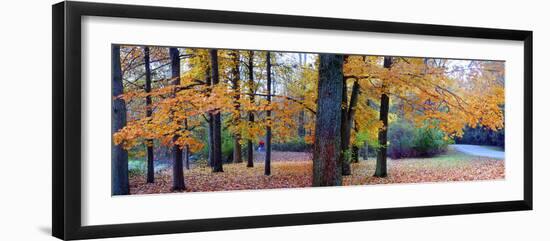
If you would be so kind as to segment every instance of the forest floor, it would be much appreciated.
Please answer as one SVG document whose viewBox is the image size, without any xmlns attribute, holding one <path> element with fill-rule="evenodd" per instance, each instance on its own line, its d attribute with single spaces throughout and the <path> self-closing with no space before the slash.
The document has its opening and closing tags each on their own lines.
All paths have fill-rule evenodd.
<svg viewBox="0 0 550 241">
<path fill-rule="evenodd" d="M 365 185 L 378 184 L 411 183 L 486 180 L 504 179 L 505 172 L 504 160 L 484 157 L 479 157 L 461 153 L 452 149 L 445 154 L 430 158 L 415 158 L 392 160 L 388 159 L 388 176 L 384 178 L 373 177 L 375 166 L 375 157 L 352 164 L 352 175 L 344 177 L 344 185 Z M 311 187 L 312 165 L 310 153 L 290 152 L 273 152 L 272 176 L 264 176 L 264 164 L 256 161 L 253 168 L 247 168 L 245 162 L 239 163 L 224 164 L 224 173 L 212 173 L 210 167 L 197 167 L 184 171 L 186 192 L 223 191 L 258 189 L 292 188 Z M 130 175 L 130 194 L 171 193 L 172 170 L 168 168 L 158 171 L 155 176 L 155 183 L 151 184 L 146 183 L 145 176 L 134 173 Z"/>
</svg>

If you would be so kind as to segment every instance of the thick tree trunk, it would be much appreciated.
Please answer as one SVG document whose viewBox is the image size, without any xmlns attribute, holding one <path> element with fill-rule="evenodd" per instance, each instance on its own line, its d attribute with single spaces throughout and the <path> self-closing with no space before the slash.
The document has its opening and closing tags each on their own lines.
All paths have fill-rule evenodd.
<svg viewBox="0 0 550 241">
<path fill-rule="evenodd" d="M 266 134 L 266 146 L 265 165 L 264 174 L 267 175 L 271 175 L 271 144 L 272 132 L 271 125 L 270 123 L 267 127 Z M 266 64 L 267 92 L 267 100 L 270 105 L 271 103 L 271 91 L 272 87 L 271 72 L 271 55 L 269 51 L 268 51 L 266 55 Z M 271 110 L 267 110 L 267 119 L 271 124 Z"/>
<path fill-rule="evenodd" d="M 125 102 L 122 98 L 118 98 L 123 92 L 122 75 L 120 57 L 120 46 L 114 44 L 112 47 L 112 100 L 112 133 L 116 133 L 126 125 L 126 106 Z M 115 146 L 112 141 L 111 160 L 111 179 L 112 177 L 111 186 L 112 184 L 111 191 L 112 195 L 124 195 L 129 194 L 128 162 L 128 154 L 121 144 Z"/>
<path fill-rule="evenodd" d="M 173 171 L 173 184 L 172 188 L 174 191 L 178 191 L 185 190 L 185 186 L 183 172 L 183 152 L 182 150 L 179 146 L 175 145 L 172 147 L 174 156 Z"/>
<path fill-rule="evenodd" d="M 149 139 L 150 140 L 146 140 L 147 150 L 147 183 L 154 183 L 154 175 L 155 171 L 154 170 L 154 153 L 153 140 Z"/>
<path fill-rule="evenodd" d="M 248 84 L 249 92 L 250 104 L 254 103 L 255 99 L 254 88 L 254 74 L 253 61 L 254 51 L 249 51 L 248 73 Z M 247 142 L 247 167 L 253 167 L 253 157 L 254 149 L 252 140 L 249 139 Z M 249 111 L 248 116 L 248 120 L 251 124 L 252 123 L 254 122 L 254 113 L 251 111 Z"/>
<path fill-rule="evenodd" d="M 207 115 L 208 135 L 208 165 L 212 168 L 214 163 L 213 159 L 214 157 L 213 152 L 214 142 L 213 133 L 214 117 L 212 113 L 208 113 Z M 205 76 L 205 81 L 210 85 L 212 84 L 211 75 L 211 70 L 209 64 L 206 69 Z"/>
<path fill-rule="evenodd" d="M 380 119 L 383 123 L 383 128 L 379 130 L 378 139 L 380 146 L 378 149 L 377 156 L 376 168 L 374 176 L 379 177 L 387 177 L 387 141 L 388 123 L 389 101 L 389 96 L 385 93 L 381 95 L 380 106 Z M 384 57 L 384 68 L 391 68 L 392 62 L 391 57 Z"/>
<path fill-rule="evenodd" d="M 219 112 L 212 115 L 212 140 L 213 138 L 212 145 L 212 172 L 223 172 L 222 154 L 221 143 L 221 116 Z M 219 83 L 218 58 L 216 49 L 209 50 L 211 65 L 210 67 L 211 71 L 211 85 L 213 86 Z"/>
<path fill-rule="evenodd" d="M 185 188 L 183 169 L 183 155 L 182 148 L 174 144 L 172 148 L 173 153 L 174 157 L 173 168 L 173 184 L 172 189 L 176 191 L 182 190 L 186 189 Z M 180 85 L 180 65 L 179 50 L 176 48 L 169 48 L 169 52 L 171 60 L 171 72 L 173 81 L 173 85 Z M 175 141 L 180 137 L 175 134 L 174 141 Z M 175 97 L 175 91 L 174 94 Z"/>
<path fill-rule="evenodd" d="M 146 139 L 147 157 L 147 183 L 154 183 L 154 145 L 152 139 Z M 144 49 L 144 53 L 145 75 L 145 89 L 146 94 L 151 92 L 151 80 L 150 57 L 150 51 L 149 47 L 145 46 Z M 147 95 L 146 98 L 146 117 L 152 117 L 152 101 L 151 96 Z"/>
<path fill-rule="evenodd" d="M 237 163 L 241 163 L 242 161 L 242 147 L 240 143 L 240 137 L 239 135 L 235 135 L 234 137 L 233 144 L 234 147 L 233 152 L 233 162 Z"/>
<path fill-rule="evenodd" d="M 320 54 L 319 76 L 317 106 L 315 129 L 315 139 L 313 155 L 313 186 L 335 186 L 342 185 L 342 144 L 341 115 L 343 88 L 344 83 L 342 70 L 343 64 L 343 56 L 331 54 Z"/>
<path fill-rule="evenodd" d="M 237 113 L 233 118 L 233 124 L 238 125 L 240 122 L 241 115 L 240 114 L 240 102 L 239 104 L 240 96 L 240 59 L 239 52 L 236 50 L 232 52 L 233 63 L 232 76 L 232 88 L 235 93 L 234 97 L 234 106 Z M 241 136 L 238 132 L 234 135 L 233 146 L 234 144 L 233 155 L 233 162 L 238 163 L 242 163 L 242 147 L 240 143 Z"/>
</svg>

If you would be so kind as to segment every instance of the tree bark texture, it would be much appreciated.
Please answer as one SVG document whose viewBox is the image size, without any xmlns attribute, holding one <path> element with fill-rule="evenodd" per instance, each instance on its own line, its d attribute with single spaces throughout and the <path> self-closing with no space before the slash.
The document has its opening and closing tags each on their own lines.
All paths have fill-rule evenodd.
<svg viewBox="0 0 550 241">
<path fill-rule="evenodd" d="M 374 176 L 379 177 L 387 177 L 387 139 L 388 125 L 389 103 L 389 96 L 385 93 L 381 95 L 380 104 L 380 119 L 383 123 L 383 128 L 379 130 L 378 137 L 378 141 L 380 145 L 378 149 L 377 156 L 376 168 Z M 391 68 L 392 62 L 392 57 L 384 57 L 384 68 Z"/>
<path fill-rule="evenodd" d="M 223 172 L 222 154 L 221 139 L 221 116 L 219 112 L 212 114 L 212 149 L 213 158 L 212 156 L 212 172 Z M 211 85 L 213 86 L 219 83 L 218 58 L 218 51 L 215 49 L 211 49 L 209 52 L 211 64 L 210 68 L 212 73 L 210 75 L 211 79 Z"/>
<path fill-rule="evenodd" d="M 253 65 L 254 51 L 249 51 L 248 70 L 248 84 L 249 92 L 250 104 L 254 103 L 255 99 L 254 86 L 254 69 Z M 249 139 L 247 142 L 247 167 L 252 167 L 254 166 L 253 161 L 253 157 L 254 149 L 252 140 Z M 248 114 L 248 120 L 251 124 L 252 123 L 254 122 L 254 114 L 251 110 Z"/>
<path fill-rule="evenodd" d="M 147 157 L 147 183 L 154 183 L 154 144 L 152 139 L 146 139 Z M 145 79 L 146 77 L 144 89 L 146 93 L 151 93 L 151 79 L 150 56 L 150 48 L 146 46 L 144 48 Z M 146 117 L 152 117 L 152 100 L 150 95 L 146 95 Z"/>
<path fill-rule="evenodd" d="M 126 125 L 126 106 L 125 102 L 122 98 L 118 98 L 124 91 L 122 80 L 122 74 L 120 58 L 120 46 L 114 44 L 112 47 L 112 111 L 111 115 L 112 119 L 111 126 L 112 124 L 112 133 L 116 133 Z M 112 177 L 111 186 L 111 191 L 112 195 L 124 195 L 129 194 L 128 161 L 128 152 L 121 146 L 123 144 L 115 145 L 112 141 L 111 156 L 111 179 Z"/>
<path fill-rule="evenodd" d="M 313 154 L 313 186 L 337 186 L 342 185 L 342 142 L 341 118 L 343 87 L 344 83 L 342 70 L 343 64 L 343 56 L 331 54 L 320 54 L 319 75 L 318 92 L 315 130 L 315 140 Z"/>
<path fill-rule="evenodd" d="M 343 163 L 343 175 L 351 175 L 351 165 L 349 164 L 353 162 L 353 151 L 350 147 L 351 143 L 351 132 L 353 125 L 359 96 L 360 92 L 360 88 L 359 84 L 356 79 L 353 83 L 351 92 L 350 97 L 349 104 L 344 105 L 348 107 L 344 109 L 343 115 L 343 135 L 342 148 L 345 153 L 345 157 Z M 345 88 L 346 92 L 343 92 L 345 96 L 348 88 Z"/>
<path fill-rule="evenodd" d="M 266 132 L 266 143 L 265 141 L 266 147 L 265 163 L 264 174 L 267 175 L 271 175 L 271 144 L 272 132 L 271 125 L 270 123 L 267 127 Z M 267 89 L 267 100 L 270 105 L 271 103 L 272 86 L 271 71 L 271 53 L 268 51 L 266 54 L 266 67 Z M 271 122 L 271 110 L 268 110 L 266 115 L 269 122 Z"/>
<path fill-rule="evenodd" d="M 233 117 L 233 124 L 238 125 L 240 122 L 241 115 L 240 114 L 240 106 L 239 102 L 240 98 L 240 57 L 239 52 L 236 50 L 232 52 L 233 67 L 232 65 L 232 88 L 235 94 L 233 98 L 234 98 L 234 107 L 238 114 Z M 242 163 L 242 147 L 240 143 L 241 137 L 239 133 L 235 133 L 233 137 L 234 138 L 233 143 L 234 148 L 233 151 L 233 162 L 238 163 Z"/>
<path fill-rule="evenodd" d="M 173 153 L 174 157 L 173 168 L 173 182 L 172 189 L 176 191 L 184 190 L 185 188 L 183 169 L 183 153 L 182 148 L 174 144 L 172 148 Z M 179 50 L 176 48 L 169 48 L 169 51 L 171 62 L 172 85 L 180 85 L 180 63 Z M 174 142 L 180 137 L 177 135 L 174 136 Z M 175 97 L 175 91 L 174 94 Z"/>
</svg>

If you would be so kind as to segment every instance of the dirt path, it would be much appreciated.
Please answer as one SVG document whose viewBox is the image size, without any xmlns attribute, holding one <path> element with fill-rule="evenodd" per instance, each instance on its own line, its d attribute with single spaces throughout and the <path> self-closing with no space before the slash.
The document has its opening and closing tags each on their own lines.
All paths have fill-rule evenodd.
<svg viewBox="0 0 550 241">
<path fill-rule="evenodd" d="M 271 160 L 276 162 L 279 161 L 308 161 L 312 160 L 312 154 L 307 152 L 290 152 L 272 151 L 271 156 Z M 254 161 L 257 162 L 264 162 L 265 160 L 265 152 L 256 152 L 258 151 L 254 152 Z"/>
<path fill-rule="evenodd" d="M 476 145 L 472 145 L 457 144 L 453 145 L 449 145 L 456 150 L 456 151 L 475 156 L 490 157 L 488 158 L 504 159 L 505 157 L 505 152 L 503 151 L 492 150 L 492 149 L 482 146 Z"/>
</svg>

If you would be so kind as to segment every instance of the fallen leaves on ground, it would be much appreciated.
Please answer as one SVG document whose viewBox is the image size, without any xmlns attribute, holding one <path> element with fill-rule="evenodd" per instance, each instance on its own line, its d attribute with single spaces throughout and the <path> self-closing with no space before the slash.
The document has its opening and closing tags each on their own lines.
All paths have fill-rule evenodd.
<svg viewBox="0 0 550 241">
<path fill-rule="evenodd" d="M 448 165 L 434 162 L 424 159 L 408 159 L 404 160 L 398 160 L 388 161 L 388 176 L 384 178 L 373 177 L 375 166 L 375 161 L 366 161 L 352 164 L 352 175 L 344 178 L 344 185 L 386 184 L 399 183 L 413 183 L 436 182 L 461 181 L 487 180 L 504 179 L 505 173 L 504 160 L 497 160 L 483 159 L 466 161 L 462 163 L 455 163 Z"/>
<path fill-rule="evenodd" d="M 481 158 L 476 158 L 471 160 L 459 161 L 454 160 L 450 161 L 423 159 L 388 160 L 388 176 L 384 178 L 373 177 L 375 166 L 374 159 L 352 164 L 352 175 L 344 177 L 344 185 L 359 185 L 405 183 L 439 182 L 456 181 L 491 180 L 504 179 L 504 161 Z M 264 176 L 264 165 L 256 162 L 254 167 L 248 169 L 245 163 L 224 164 L 224 173 L 212 173 L 209 167 L 197 167 L 190 170 L 184 170 L 186 192 L 226 191 L 239 190 L 288 188 L 311 187 L 312 162 L 303 160 L 291 161 L 277 161 L 272 163 L 272 176 Z M 172 179 L 172 170 L 168 169 L 156 173 L 155 183 L 150 184 L 146 183 L 146 178 L 142 175 L 135 175 L 130 177 L 130 194 L 172 193 L 171 187 Z"/>
<path fill-rule="evenodd" d="M 257 189 L 292 188 L 306 187 L 311 186 L 311 179 L 312 161 L 290 161 L 288 162 L 276 162 L 272 163 L 271 172 L 271 176 L 264 175 L 264 165 L 257 163 L 251 168 L 246 167 L 246 163 L 226 164 L 223 165 L 224 172 L 218 173 L 212 173 L 211 169 L 207 167 L 199 167 L 184 171 L 185 187 L 187 192 L 223 191 Z M 155 183 L 151 184 L 146 183 L 146 178 L 143 176 L 134 176 L 130 178 L 130 189 L 131 194 L 137 194 L 160 193 L 172 192 L 171 188 L 172 178 L 172 170 L 169 169 L 156 173 Z"/>
</svg>

